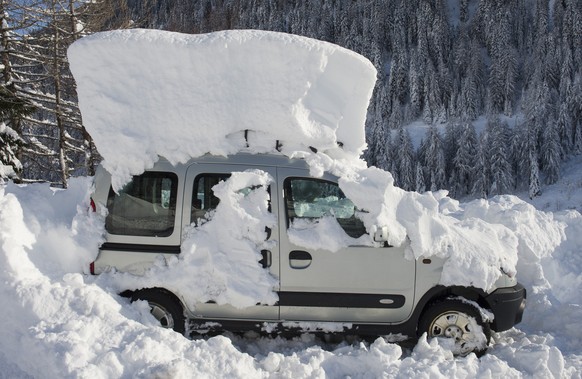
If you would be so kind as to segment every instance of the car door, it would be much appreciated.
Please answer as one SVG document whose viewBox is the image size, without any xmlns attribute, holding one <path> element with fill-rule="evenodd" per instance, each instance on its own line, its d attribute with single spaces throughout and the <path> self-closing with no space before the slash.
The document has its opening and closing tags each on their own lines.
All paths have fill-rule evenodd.
<svg viewBox="0 0 582 379">
<path fill-rule="evenodd" d="M 203 222 L 208 212 L 215 208 L 219 200 L 213 195 L 212 190 L 213 185 L 228 178 L 234 172 L 246 170 L 250 166 L 238 165 L 203 163 L 197 163 L 189 167 L 186 176 L 184 195 L 183 225 L 199 222 Z M 213 302 L 199 303 L 189 307 L 194 316 L 212 319 L 233 319 L 274 320 L 279 317 L 278 305 L 259 304 L 241 309 L 228 305 L 219 305 Z M 274 278 L 279 279 L 279 261 L 278 244 L 274 244 L 272 249 L 262 251 L 263 260 L 256 263 L 264 266 Z M 267 172 L 276 179 L 276 172 L 275 168 L 253 166 L 252 169 L 259 169 Z M 278 229 L 274 228 L 269 234 L 268 240 L 278 241 Z M 277 209 L 278 205 L 276 197 L 271 196 L 271 209 Z M 271 192 L 276 190 L 276 181 L 268 188 Z"/>
<path fill-rule="evenodd" d="M 310 178 L 306 170 L 290 168 L 278 168 L 278 184 L 284 199 L 278 204 L 281 217 L 279 238 L 281 255 L 280 282 L 280 313 L 283 320 L 300 320 L 354 322 L 400 322 L 408 318 L 412 311 L 415 279 L 415 262 L 404 258 L 404 247 L 381 247 L 359 246 L 357 241 L 352 240 L 353 245 L 341 248 L 335 252 L 317 243 L 331 236 L 318 235 L 315 229 L 312 234 L 308 229 L 324 222 L 337 222 L 343 233 L 356 237 L 366 232 L 363 224 L 350 214 L 350 205 L 353 213 L 353 203 L 343 195 L 334 177 L 328 176 L 321 179 Z M 290 234 L 293 223 L 302 223 L 307 236 L 303 242 L 293 243 Z"/>
</svg>

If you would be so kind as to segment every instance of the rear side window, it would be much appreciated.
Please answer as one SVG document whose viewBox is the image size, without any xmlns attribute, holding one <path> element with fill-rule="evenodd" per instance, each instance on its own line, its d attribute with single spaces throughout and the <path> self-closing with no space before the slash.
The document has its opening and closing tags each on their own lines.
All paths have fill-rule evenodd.
<svg viewBox="0 0 582 379">
<path fill-rule="evenodd" d="M 168 237 L 173 233 L 175 220 L 178 179 L 174 173 L 160 172 L 148 172 L 138 176 L 134 176 L 133 180 L 129 183 L 117 194 L 110 188 L 107 204 L 108 212 L 106 220 L 106 229 L 110 234 L 123 235 Z"/>
<path fill-rule="evenodd" d="M 201 174 L 196 177 L 194 181 L 192 201 L 191 222 L 195 222 L 197 225 L 208 219 L 208 213 L 215 209 L 219 203 L 219 199 L 213 194 L 212 187 L 222 181 L 227 180 L 230 176 L 230 174 Z"/>
</svg>

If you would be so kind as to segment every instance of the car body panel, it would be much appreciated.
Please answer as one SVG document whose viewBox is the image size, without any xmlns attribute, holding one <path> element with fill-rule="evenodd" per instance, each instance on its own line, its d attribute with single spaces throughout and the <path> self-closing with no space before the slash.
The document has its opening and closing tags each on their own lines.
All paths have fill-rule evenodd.
<svg viewBox="0 0 582 379">
<path fill-rule="evenodd" d="M 141 275 L 157 261 L 178 256 L 185 230 L 197 216 L 193 216 L 196 195 L 193 184 L 199 174 L 227 175 L 233 172 L 258 169 L 269 173 L 273 179 L 269 189 L 271 196 L 271 209 L 279 225 L 271 230 L 268 237 L 272 244 L 269 254 L 269 272 L 277 281 L 274 291 L 279 294 L 279 302 L 271 305 L 260 304 L 242 309 L 214 303 L 187 304 L 184 300 L 187 294 L 175 293 L 184 305 L 187 316 L 197 325 L 205 326 L 205 321 L 220 322 L 225 325 L 249 325 L 260 328 L 269 323 L 337 322 L 351 325 L 352 330 L 361 332 L 370 331 L 401 332 L 412 334 L 424 309 L 437 299 L 458 294 L 477 299 L 493 308 L 512 314 L 501 315 L 498 324 L 504 328 L 521 320 L 525 292 L 515 280 L 504 275 L 489 294 L 477 289 L 443 286 L 439 283 L 445 259 L 434 257 L 411 259 L 412 254 L 405 254 L 410 244 L 394 247 L 379 243 L 375 246 L 350 246 L 331 251 L 324 248 L 307 248 L 291 243 L 288 232 L 290 221 L 285 187 L 287 178 L 311 178 L 308 166 L 304 160 L 269 154 L 239 154 L 228 157 L 204 156 L 176 166 L 162 158 L 147 172 L 171 172 L 177 176 L 178 183 L 175 196 L 176 204 L 173 231 L 167 236 L 140 236 L 106 233 L 106 240 L 93 264 L 93 273 L 97 274 L 109 269 Z M 108 198 L 112 194 L 109 175 L 101 166 L 95 176 L 95 189 L 92 197 L 100 213 L 106 214 Z M 326 174 L 320 180 L 337 183 L 337 177 Z M 161 289 L 165 283 L 159 283 Z"/>
</svg>

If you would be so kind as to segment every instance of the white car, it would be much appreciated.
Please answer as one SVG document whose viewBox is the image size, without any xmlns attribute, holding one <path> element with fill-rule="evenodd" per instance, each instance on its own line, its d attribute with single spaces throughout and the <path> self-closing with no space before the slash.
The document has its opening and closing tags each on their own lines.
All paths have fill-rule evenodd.
<svg viewBox="0 0 582 379">
<path fill-rule="evenodd" d="M 503 275 L 490 292 L 471 287 L 439 285 L 444 260 L 434 257 L 415 260 L 405 258 L 405 246 L 393 247 L 387 244 L 381 232 L 372 237 L 377 246 L 348 246 L 334 252 L 324 249 L 307 249 L 291 242 L 287 231 L 292 221 L 302 218 L 312 220 L 332 215 L 347 235 L 356 238 L 367 233 L 362 222 L 354 214 L 354 206 L 339 188 L 336 177 L 326 174 L 320 178 L 311 177 L 306 161 L 274 155 L 237 154 L 229 157 L 206 156 L 175 166 L 161 158 L 153 168 L 138 176 L 117 193 L 111 189 L 111 176 L 101 167 L 96 176 L 92 202 L 95 207 L 106 207 L 106 242 L 101 246 L 98 257 L 91 265 L 91 274 L 98 274 L 110 269 L 141 275 L 162 255 L 167 258 L 180 254 L 184 228 L 192 223 L 202 222 L 217 205 L 218 199 L 213 195 L 212 186 L 235 172 L 258 169 L 268 173 L 274 179 L 269 188 L 270 200 L 269 211 L 275 214 L 278 225 L 267 232 L 271 248 L 261 252 L 262 258 L 257 264 L 265 268 L 277 282 L 278 302 L 241 308 L 210 301 L 191 305 L 184 300 L 187 294 L 168 290 L 162 281 L 153 287 L 123 292 L 124 296 L 149 302 L 152 313 L 162 325 L 183 334 L 225 330 L 239 331 L 252 330 L 264 331 L 267 324 L 271 333 L 333 322 L 345 333 L 363 335 L 384 335 L 392 333 L 416 338 L 426 332 L 429 337 L 445 337 L 455 339 L 455 354 L 481 353 L 486 350 L 491 332 L 507 330 L 521 321 L 525 305 L 526 291 L 514 278 Z M 330 202 L 331 197 L 333 204 L 321 207 L 322 201 Z"/>
</svg>

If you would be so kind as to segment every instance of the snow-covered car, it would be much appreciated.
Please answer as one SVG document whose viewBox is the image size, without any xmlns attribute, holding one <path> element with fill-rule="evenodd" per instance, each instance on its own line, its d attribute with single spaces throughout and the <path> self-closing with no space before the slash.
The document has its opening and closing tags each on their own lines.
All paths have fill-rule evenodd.
<svg viewBox="0 0 582 379">
<path fill-rule="evenodd" d="M 147 301 L 157 321 L 182 333 L 255 329 L 271 333 L 288 330 L 331 331 L 413 338 L 427 332 L 429 336 L 450 337 L 458 354 L 485 350 L 491 331 L 507 330 L 521 320 L 526 293 L 516 280 L 520 236 L 492 215 L 487 204 L 466 206 L 446 196 L 446 192 L 409 192 L 395 186 L 393 175 L 362 160 L 366 148 L 366 117 L 378 72 L 367 58 L 337 45 L 289 34 L 254 30 L 233 30 L 197 35 L 138 29 L 98 33 L 78 40 L 68 48 L 70 66 L 75 78 L 83 122 L 103 159 L 95 181 L 94 204 L 105 225 L 105 239 L 92 266 L 92 273 L 102 273 L 101 281 L 120 294 Z"/>
<path fill-rule="evenodd" d="M 521 321 L 527 293 L 514 277 L 502 274 L 488 290 L 470 286 L 440 284 L 446 259 L 427 255 L 414 259 L 408 252 L 410 241 L 394 247 L 389 243 L 390 227 L 366 227 L 362 219 L 370 209 L 358 209 L 338 184 L 339 178 L 329 173 L 314 178 L 305 159 L 290 159 L 282 155 L 245 153 L 222 157 L 207 155 L 175 166 L 163 158 L 116 192 L 112 186 L 111 175 L 103 168 L 98 169 L 92 201 L 95 210 L 105 217 L 106 239 L 91 267 L 91 273 L 116 272 L 119 291 L 134 300 L 148 301 L 153 316 L 164 326 L 180 333 L 203 333 L 222 330 L 267 332 L 298 331 L 335 331 L 363 335 L 398 335 L 413 339 L 425 333 L 430 337 L 452 338 L 455 342 L 454 353 L 483 352 L 489 343 L 491 332 L 507 330 Z"/>
</svg>

